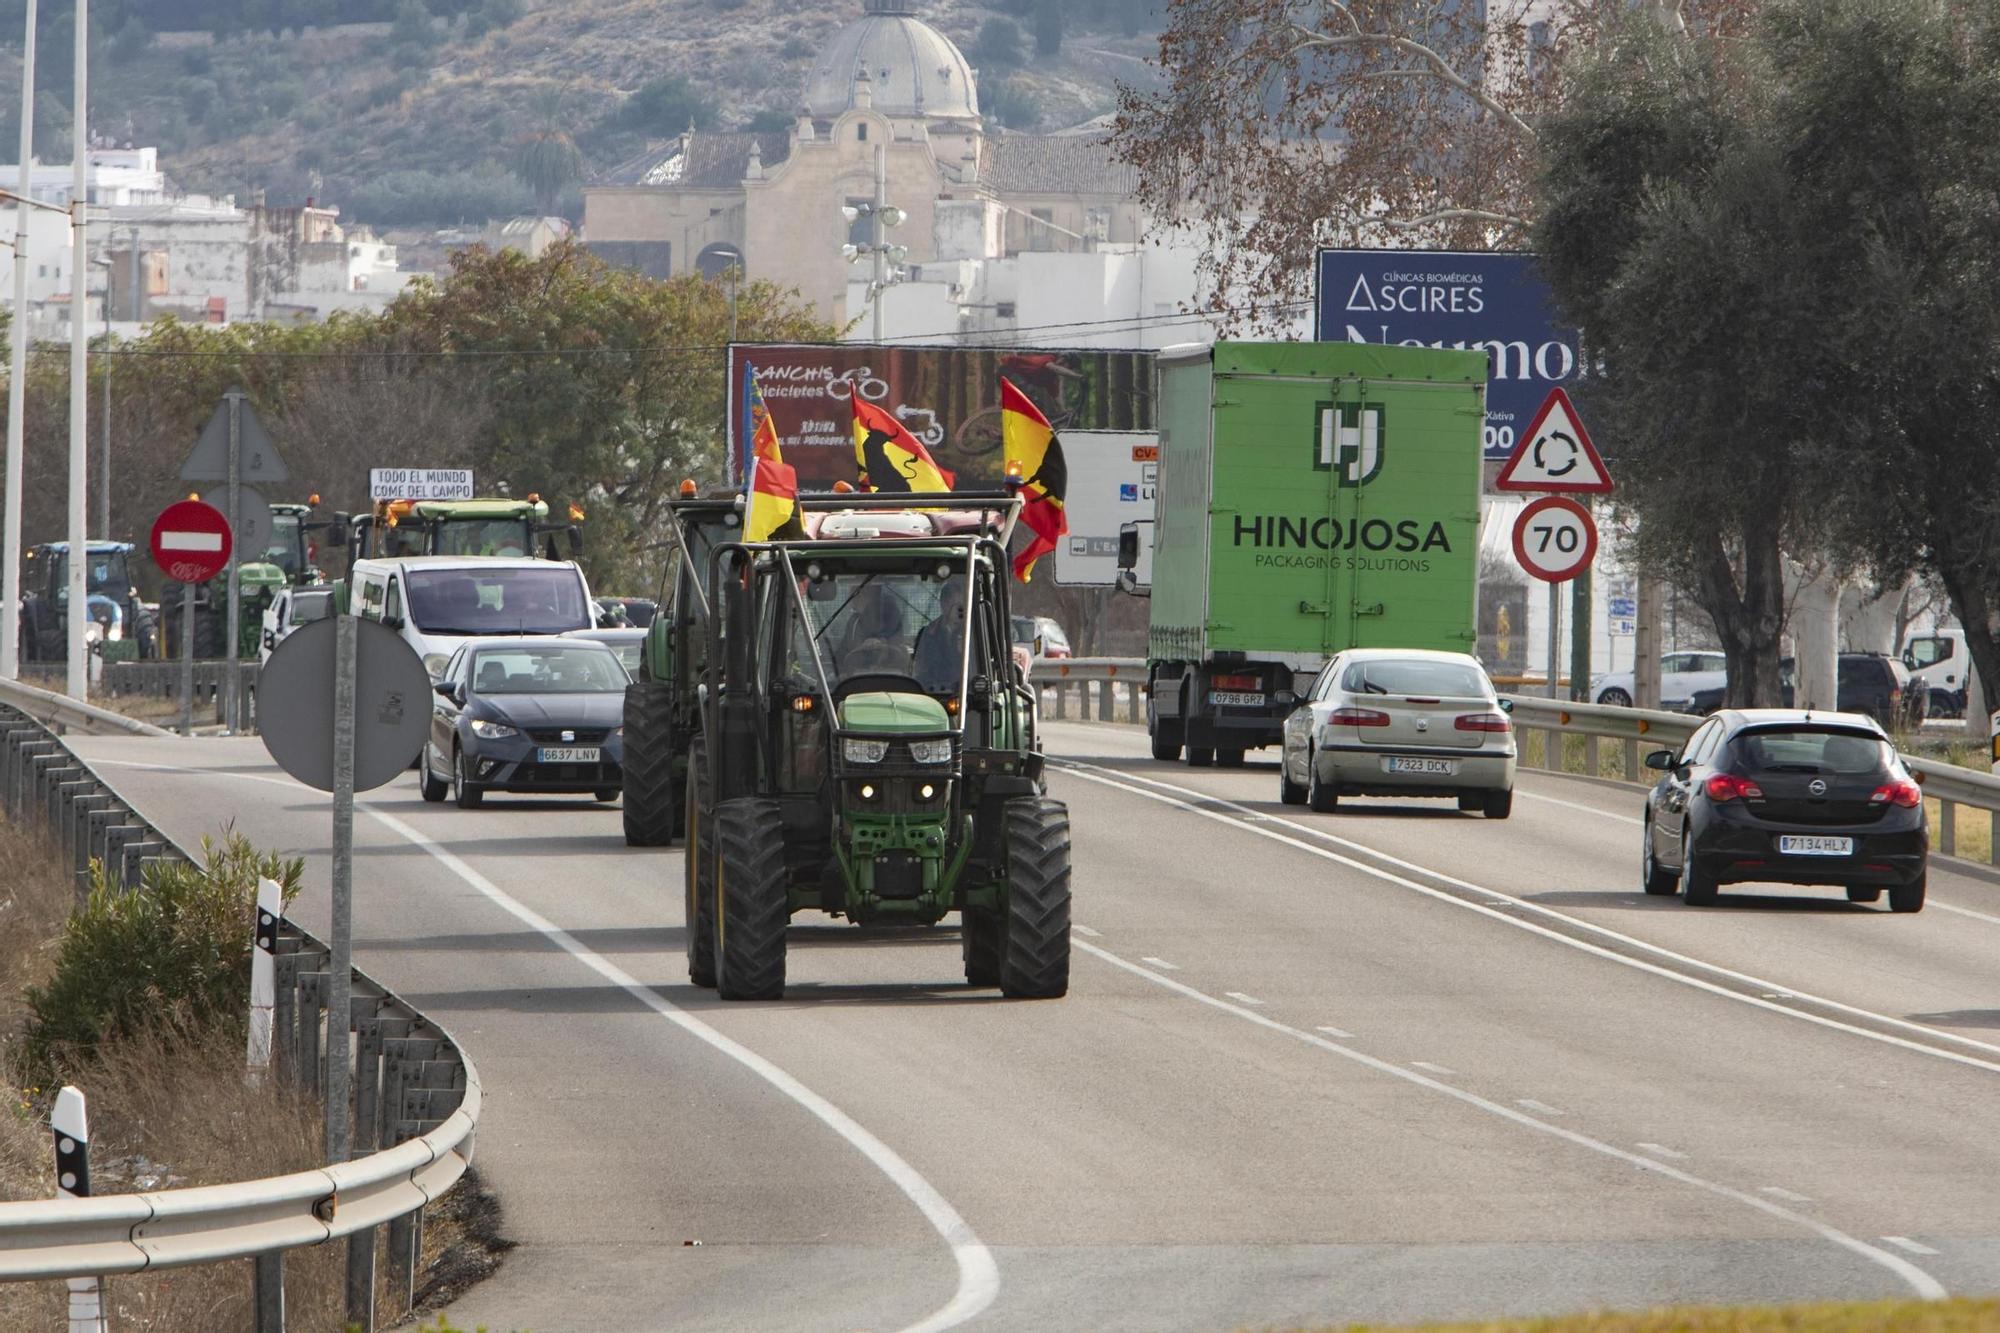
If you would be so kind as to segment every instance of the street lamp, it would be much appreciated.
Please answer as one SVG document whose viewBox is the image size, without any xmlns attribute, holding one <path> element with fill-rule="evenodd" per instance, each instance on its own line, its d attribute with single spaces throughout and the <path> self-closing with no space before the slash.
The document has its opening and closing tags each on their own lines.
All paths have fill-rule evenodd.
<svg viewBox="0 0 2000 1333">
<path fill-rule="evenodd" d="M 843 206 L 840 213 L 850 224 L 865 217 L 871 220 L 871 241 L 867 244 L 848 243 L 841 246 L 841 253 L 850 263 L 864 255 L 873 257 L 873 274 L 869 286 L 869 297 L 873 310 L 873 342 L 882 342 L 882 292 L 901 277 L 900 272 L 891 273 L 892 266 L 900 266 L 908 247 L 887 245 L 885 230 L 901 225 L 907 218 L 906 211 L 887 202 L 886 144 L 878 144 L 876 150 L 875 198 L 872 202 Z"/>
</svg>

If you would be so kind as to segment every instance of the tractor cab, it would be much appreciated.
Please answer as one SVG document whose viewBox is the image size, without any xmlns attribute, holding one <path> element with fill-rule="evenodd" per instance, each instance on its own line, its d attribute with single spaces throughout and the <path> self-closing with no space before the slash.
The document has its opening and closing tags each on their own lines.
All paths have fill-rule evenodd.
<svg viewBox="0 0 2000 1333">
<path fill-rule="evenodd" d="M 532 493 L 525 501 L 502 498 L 458 501 L 378 500 L 372 513 L 355 516 L 351 521 L 350 560 L 429 555 L 573 558 L 581 553 L 583 511 L 572 504 L 568 523 L 550 523 L 548 504 Z M 558 551 L 557 534 L 565 535 L 567 551 Z"/>
<path fill-rule="evenodd" d="M 325 532 L 328 545 L 337 547 L 345 543 L 350 521 L 347 514 L 337 513 L 327 518 L 314 517 L 321 498 L 313 494 L 305 504 L 287 502 L 269 504 L 273 533 L 260 563 L 273 565 L 282 573 L 285 583 L 291 586 L 308 586 L 324 582 L 324 574 L 319 564 L 320 545 L 314 534 Z"/>
<path fill-rule="evenodd" d="M 131 543 L 94 541 L 85 546 L 86 637 L 110 659 L 156 656 L 158 649 L 154 619 L 141 602 L 132 582 L 130 557 L 134 548 Z M 59 542 L 27 548 L 21 616 L 23 655 L 32 660 L 61 660 L 66 657 L 69 586 L 70 544 Z"/>
</svg>

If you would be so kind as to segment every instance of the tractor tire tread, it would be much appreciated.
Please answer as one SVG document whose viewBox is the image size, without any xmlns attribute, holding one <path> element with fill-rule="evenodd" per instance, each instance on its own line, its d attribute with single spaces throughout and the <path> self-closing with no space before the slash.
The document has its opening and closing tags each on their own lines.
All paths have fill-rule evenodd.
<svg viewBox="0 0 2000 1333">
<path fill-rule="evenodd" d="M 1071 865 L 1071 835 L 1069 813 L 1064 802 L 1045 797 L 1015 797 L 1005 803 L 1005 832 L 1007 855 L 1007 883 L 1004 948 L 1001 953 L 998 979 L 1003 994 L 1011 998 L 1059 998 L 1067 993 L 1070 969 Z"/>
<path fill-rule="evenodd" d="M 640 848 L 672 845 L 680 794 L 675 789 L 671 728 L 673 698 L 668 685 L 652 682 L 636 682 L 626 687 L 623 713 L 624 741 L 622 767 L 623 827 L 626 844 Z"/>
<path fill-rule="evenodd" d="M 715 856 L 719 880 L 715 954 L 719 997 L 728 1000 L 782 999 L 786 970 L 786 935 L 790 914 L 780 804 L 770 798 L 742 797 L 720 803 L 714 816 Z"/>
</svg>

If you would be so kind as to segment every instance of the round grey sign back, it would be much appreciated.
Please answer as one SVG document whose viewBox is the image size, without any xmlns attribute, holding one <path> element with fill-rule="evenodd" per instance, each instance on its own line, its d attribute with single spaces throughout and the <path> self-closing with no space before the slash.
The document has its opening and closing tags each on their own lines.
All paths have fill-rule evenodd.
<svg viewBox="0 0 2000 1333">
<path fill-rule="evenodd" d="M 259 728 L 267 751 L 284 770 L 300 782 L 327 792 L 333 789 L 333 712 L 336 624 L 333 618 L 305 624 L 280 642 L 259 674 L 256 703 Z M 355 791 L 365 791 L 384 785 L 408 769 L 425 742 L 433 709 L 433 686 L 418 654 L 395 632 L 374 621 L 356 618 Z"/>
</svg>

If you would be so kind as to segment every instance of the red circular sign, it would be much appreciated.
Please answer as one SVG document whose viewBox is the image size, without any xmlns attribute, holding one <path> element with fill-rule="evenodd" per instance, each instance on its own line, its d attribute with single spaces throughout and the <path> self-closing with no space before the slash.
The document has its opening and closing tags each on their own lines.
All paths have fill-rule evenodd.
<svg viewBox="0 0 2000 1333">
<path fill-rule="evenodd" d="M 1552 495 L 1535 500 L 1522 509 L 1513 530 L 1512 541 L 1515 557 L 1525 572 L 1542 581 L 1558 583 L 1573 579 L 1593 563 L 1599 538 L 1590 511 L 1568 496 Z"/>
<path fill-rule="evenodd" d="M 213 578 L 228 565 L 233 543 L 226 517 L 213 506 L 197 500 L 184 500 L 169 506 L 155 521 L 151 535 L 151 552 L 154 562 L 170 580 L 185 583 L 201 583 Z"/>
</svg>

